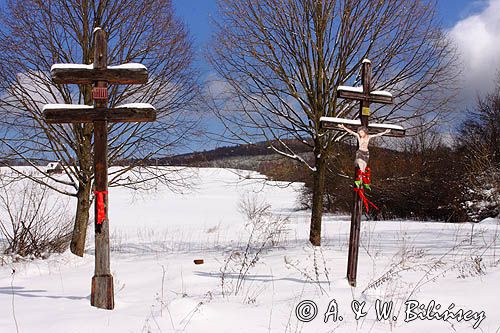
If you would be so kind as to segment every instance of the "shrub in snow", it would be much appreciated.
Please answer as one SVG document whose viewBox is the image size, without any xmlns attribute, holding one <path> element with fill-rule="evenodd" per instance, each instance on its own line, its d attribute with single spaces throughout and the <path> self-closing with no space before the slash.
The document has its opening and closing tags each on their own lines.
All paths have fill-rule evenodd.
<svg viewBox="0 0 500 333">
<path fill-rule="evenodd" d="M 246 278 L 252 268 L 256 266 L 260 259 L 260 255 L 266 250 L 275 246 L 282 242 L 286 233 L 289 221 L 289 217 L 276 216 L 271 213 L 271 205 L 255 196 L 245 196 L 240 202 L 239 207 L 239 211 L 246 218 L 245 229 L 248 235 L 243 247 L 230 251 L 221 270 L 221 286 L 223 295 L 238 294 L 243 288 Z M 246 302 L 255 303 L 255 299 L 253 300 L 248 299 Z"/>
<path fill-rule="evenodd" d="M 70 240 L 72 217 L 66 214 L 67 207 L 58 200 L 52 200 L 48 188 L 27 180 L 23 180 L 12 184 L 2 184 L 0 192 L 0 234 L 4 240 L 2 248 L 3 253 L 18 258 L 46 258 L 50 253 L 66 251 Z"/>
<path fill-rule="evenodd" d="M 461 265 L 458 266 L 458 271 L 459 273 L 458 278 L 466 279 L 465 278 L 478 276 L 486 274 L 486 268 L 483 262 L 483 258 L 479 256 L 470 257 L 466 258 Z"/>
<path fill-rule="evenodd" d="M 497 217 L 500 213 L 500 187 L 497 182 L 500 178 L 500 172 L 493 170 L 494 171 L 484 172 L 479 175 L 471 177 L 472 178 L 468 183 L 464 185 L 464 198 L 467 200 L 463 203 L 463 207 L 472 221 L 477 222 L 489 217 Z"/>
</svg>

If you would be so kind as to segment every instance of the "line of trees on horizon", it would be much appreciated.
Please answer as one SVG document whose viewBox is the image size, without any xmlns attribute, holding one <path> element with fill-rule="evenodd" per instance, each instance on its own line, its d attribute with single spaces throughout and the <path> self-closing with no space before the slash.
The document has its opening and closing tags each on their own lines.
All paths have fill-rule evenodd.
<svg viewBox="0 0 500 333">
<path fill-rule="evenodd" d="M 457 132 L 451 141 L 435 129 L 420 132 L 399 143 L 397 149 L 388 149 L 379 145 L 370 149 L 374 158 L 371 164 L 373 179 L 371 190 L 367 195 L 380 209 L 372 209 L 366 214 L 369 219 L 403 219 L 427 221 L 462 222 L 479 222 L 484 219 L 498 217 L 500 213 L 500 151 L 498 135 L 500 131 L 500 85 L 491 93 L 478 99 L 477 105 L 471 110 L 468 116 L 457 128 Z M 355 145 L 345 145 L 336 155 L 328 159 L 324 201 L 324 212 L 335 213 L 350 213 L 352 208 L 353 182 L 351 171 L 355 149 Z M 304 182 L 305 186 L 300 196 L 298 208 L 311 209 L 313 185 L 312 177 L 308 171 L 297 163 L 282 159 L 262 162 L 255 169 L 275 180 Z"/>
</svg>

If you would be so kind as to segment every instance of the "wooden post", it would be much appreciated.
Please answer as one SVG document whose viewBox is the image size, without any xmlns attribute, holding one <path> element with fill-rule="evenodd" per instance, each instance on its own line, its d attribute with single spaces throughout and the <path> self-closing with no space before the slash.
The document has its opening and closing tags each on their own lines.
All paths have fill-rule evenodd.
<svg viewBox="0 0 500 333">
<path fill-rule="evenodd" d="M 51 124 L 70 123 L 94 123 L 94 169 L 95 177 L 94 181 L 95 197 L 95 271 L 92 279 L 91 294 L 91 305 L 105 309 L 114 309 L 114 294 L 113 279 L 110 269 L 110 253 L 108 207 L 108 148 L 107 144 L 108 136 L 108 122 L 148 122 L 156 120 L 156 110 L 151 105 L 143 103 L 123 105 L 115 108 L 108 108 L 108 83 L 117 84 L 141 84 L 147 82 L 148 77 L 147 68 L 140 64 L 131 64 L 109 67 L 107 65 L 107 37 L 105 32 L 97 27 L 94 31 L 94 62 L 93 66 L 73 64 L 53 65 L 51 70 L 52 80 L 58 84 L 93 84 L 92 96 L 94 101 L 94 106 L 82 105 L 69 105 L 53 104 L 45 105 L 43 111 L 46 122 Z M 84 247 L 84 239 L 78 239 L 80 249 Z"/>
<path fill-rule="evenodd" d="M 395 136 L 400 137 L 405 135 L 405 131 L 402 127 L 394 125 L 375 124 L 373 125 L 369 124 L 370 108 L 370 103 L 376 103 L 389 104 L 393 103 L 393 98 L 390 93 L 383 91 L 371 91 L 371 62 L 366 58 L 362 63 L 362 89 L 351 87 L 338 87 L 337 94 L 339 98 L 360 100 L 359 121 L 348 120 L 339 118 L 321 117 L 321 127 L 337 130 L 344 130 L 337 126 L 340 124 L 352 129 L 362 126 L 373 132 L 380 132 L 387 128 L 391 130 L 390 136 Z M 348 259 L 347 272 L 348 283 L 352 286 L 356 286 L 359 246 L 360 229 L 363 206 L 363 200 L 357 192 L 353 192 L 353 206 L 351 218 Z M 354 172 L 354 178 L 356 179 L 359 169 L 356 164 Z"/>
<path fill-rule="evenodd" d="M 108 135 L 107 121 L 103 120 L 94 121 L 94 160 L 95 182 L 95 193 L 102 193 L 104 205 L 105 219 L 99 222 L 98 202 L 100 198 L 96 194 L 95 203 L 95 272 L 92 279 L 91 296 L 91 305 L 101 308 L 108 309 L 114 309 L 114 293 L 113 278 L 110 271 L 110 256 L 109 233 L 108 206 L 108 197 L 107 193 L 108 187 L 108 151 L 107 147 Z M 107 42 L 106 33 L 101 29 L 97 29 L 94 36 L 95 40 L 94 69 L 107 69 Z M 105 98 L 96 99 L 94 95 L 94 108 L 100 112 L 107 112 L 107 93 Z M 107 83 L 104 81 L 97 81 L 94 87 L 93 96 L 96 91 L 107 89 Z"/>
<path fill-rule="evenodd" d="M 347 275 L 348 281 L 351 286 L 356 286 L 357 269 L 359 246 L 359 242 L 360 230 L 362 211 L 362 201 L 360 197 L 354 192 L 353 205 L 353 209 L 351 217 L 350 233 L 349 244 L 348 261 L 347 270 Z M 355 172 L 357 171 L 355 168 Z"/>
<path fill-rule="evenodd" d="M 360 229 L 362 213 L 362 198 L 354 191 L 353 210 L 351 218 L 351 223 L 349 247 L 347 271 L 347 275 L 348 281 L 351 286 L 356 286 L 357 269 L 358 261 L 359 245 Z M 362 66 L 362 80 L 363 92 L 367 98 L 361 100 L 360 105 L 359 117 L 361 121 L 361 126 L 368 128 L 370 109 L 370 102 L 369 97 L 371 90 L 371 62 L 364 59 Z M 356 165 L 354 172 L 354 178 L 356 178 L 358 168 Z"/>
</svg>

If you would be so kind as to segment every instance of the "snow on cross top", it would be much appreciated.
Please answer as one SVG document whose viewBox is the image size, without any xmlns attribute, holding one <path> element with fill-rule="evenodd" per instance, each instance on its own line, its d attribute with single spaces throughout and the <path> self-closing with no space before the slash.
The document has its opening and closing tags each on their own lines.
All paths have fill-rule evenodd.
<svg viewBox="0 0 500 333">
<path fill-rule="evenodd" d="M 390 92 L 386 91 L 372 91 L 371 94 L 374 95 L 385 96 L 389 97 L 393 97 L 393 96 Z"/>
<path fill-rule="evenodd" d="M 356 126 L 360 126 L 362 122 L 358 119 L 350 119 L 331 117 L 321 117 L 320 120 L 322 122 L 332 122 L 338 124 L 351 125 Z M 398 130 L 403 130 L 405 129 L 401 126 L 392 124 L 385 124 L 370 123 L 368 127 L 377 128 L 391 129 Z"/>
<path fill-rule="evenodd" d="M 363 93 L 363 87 L 361 86 L 357 87 L 347 86 L 339 86 L 337 89 L 337 91 L 345 91 L 356 92 Z"/>
<path fill-rule="evenodd" d="M 345 86 L 339 86 L 337 89 L 337 91 L 346 91 L 350 92 L 363 93 L 363 87 L 361 86 L 357 87 Z M 378 91 L 371 91 L 371 94 L 374 95 L 382 96 L 393 97 L 393 96 L 390 92 L 386 91 L 382 91 L 376 90 Z"/>
<path fill-rule="evenodd" d="M 129 103 L 122 105 L 116 107 L 119 108 L 128 108 L 145 109 L 154 109 L 156 110 L 151 104 L 147 103 Z"/>
<path fill-rule="evenodd" d="M 123 69 L 140 70 L 146 70 L 147 68 L 147 67 L 139 63 L 126 63 L 121 65 L 109 66 L 106 68 L 111 69 Z"/>
<path fill-rule="evenodd" d="M 60 64 L 55 64 L 51 66 L 51 71 L 52 71 L 56 69 L 67 69 L 80 70 L 84 69 L 85 70 L 89 70 L 93 69 L 93 64 L 85 64 L 63 63 L 58 63 Z M 129 70 L 147 70 L 147 67 L 142 64 L 138 63 L 126 63 L 124 64 L 112 66 L 108 66 L 107 69 L 116 70 L 128 69 Z"/>
<path fill-rule="evenodd" d="M 58 63 L 60 64 L 55 64 L 51 66 L 51 71 L 52 71 L 56 69 L 93 69 L 93 64 L 85 65 L 87 64 L 83 64 L 65 63 Z"/>
<path fill-rule="evenodd" d="M 46 104 L 45 106 L 44 104 L 42 111 L 48 110 L 61 109 L 93 109 L 93 106 L 78 104 Z"/>
</svg>

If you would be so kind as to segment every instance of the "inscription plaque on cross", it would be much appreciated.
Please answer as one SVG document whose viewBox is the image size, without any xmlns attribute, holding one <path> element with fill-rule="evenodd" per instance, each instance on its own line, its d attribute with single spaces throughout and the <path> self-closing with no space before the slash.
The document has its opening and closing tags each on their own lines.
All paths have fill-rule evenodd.
<svg viewBox="0 0 500 333">
<path fill-rule="evenodd" d="M 366 197 L 364 193 L 365 188 L 369 189 L 370 181 L 370 171 L 367 166 L 369 157 L 368 149 L 368 145 L 370 138 L 384 135 L 396 137 L 404 137 L 405 131 L 401 126 L 390 124 L 369 124 L 370 103 L 393 104 L 393 96 L 389 92 L 383 91 L 372 91 L 371 78 L 371 62 L 366 58 L 362 63 L 361 87 L 357 87 L 339 86 L 337 90 L 337 97 L 345 99 L 356 100 L 360 102 L 359 119 L 355 119 L 357 120 L 332 117 L 321 117 L 320 121 L 322 128 L 340 131 L 345 131 L 350 134 L 355 135 L 358 140 L 358 148 L 355 161 L 355 174 L 354 199 L 350 230 L 347 276 L 350 286 L 356 286 L 357 268 L 359 245 L 360 228 L 363 205 L 368 212 L 370 204 L 376 208 Z"/>
<path fill-rule="evenodd" d="M 108 122 L 150 122 L 156 120 L 156 111 L 153 106 L 143 103 L 128 104 L 112 108 L 108 108 L 108 84 L 147 84 L 148 76 L 147 68 L 140 64 L 127 64 L 116 66 L 107 66 L 107 35 L 105 31 L 97 27 L 94 31 L 94 60 L 92 65 L 74 64 L 57 64 L 51 67 L 51 74 L 53 82 L 57 84 L 76 84 L 93 85 L 92 92 L 93 105 L 57 104 L 44 105 L 43 112 L 46 122 L 50 124 L 70 123 L 93 123 L 94 129 L 94 169 L 95 177 L 94 181 L 95 207 L 95 272 L 92 279 L 91 296 L 91 305 L 99 308 L 108 309 L 114 309 L 114 295 L 113 278 L 110 271 L 109 229 L 108 208 Z M 78 228 L 85 227 L 75 225 L 72 241 L 72 251 L 82 257 L 85 241 L 78 232 Z"/>
</svg>

